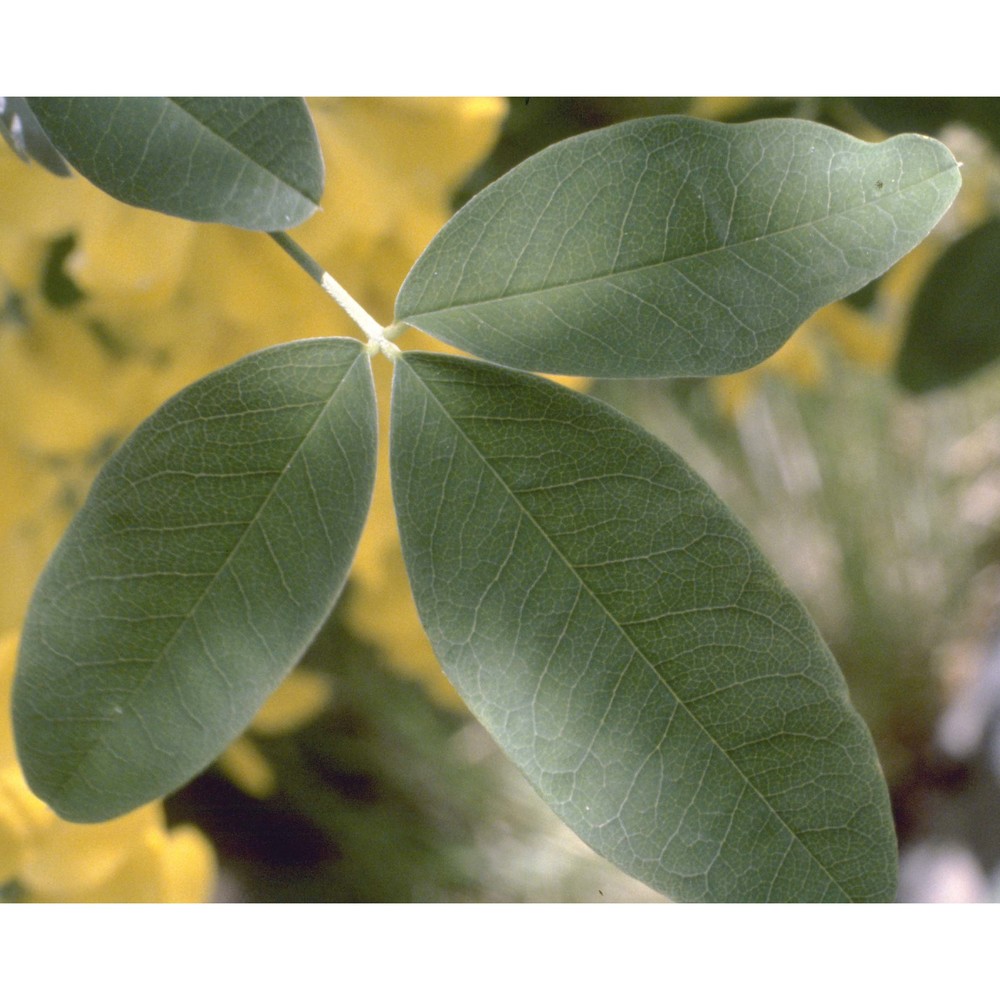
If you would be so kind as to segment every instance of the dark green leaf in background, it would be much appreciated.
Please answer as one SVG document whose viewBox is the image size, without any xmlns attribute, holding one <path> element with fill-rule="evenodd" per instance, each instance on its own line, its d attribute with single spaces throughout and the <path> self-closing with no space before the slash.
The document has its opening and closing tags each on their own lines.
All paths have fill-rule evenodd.
<svg viewBox="0 0 1000 1000">
<path fill-rule="evenodd" d="M 324 170 L 315 130 L 305 102 L 299 98 L 232 97 L 220 98 L 107 97 L 39 98 L 28 98 L 29 104 L 56 147 L 79 172 L 108 194 L 129 204 L 201 222 L 218 222 L 254 230 L 283 230 L 303 222 L 316 210 L 323 190 Z"/>
<path fill-rule="evenodd" d="M 936 135 L 947 126 L 963 122 L 982 132 L 996 147 L 1000 149 L 1000 98 L 994 97 L 856 97 L 850 99 L 851 103 L 874 124 L 888 132 L 919 132 Z"/>
<path fill-rule="evenodd" d="M 895 839 L 886 790 L 870 736 L 849 702 L 842 674 L 801 606 L 780 583 L 748 535 L 706 485 L 666 446 L 607 406 L 541 379 L 464 359 L 412 352 L 396 362 L 392 416 L 392 481 L 406 563 L 421 617 L 444 669 L 474 712 L 557 813 L 589 844 L 626 871 L 677 900 L 786 901 L 892 900 L 895 886 Z"/>
<path fill-rule="evenodd" d="M 396 302 L 396 318 L 488 360 L 528 370 L 611 377 L 717 374 L 745 369 L 770 356 L 813 311 L 869 283 L 926 236 L 956 195 L 960 182 L 958 166 L 946 147 L 925 137 L 903 136 L 872 145 L 821 125 L 796 120 L 765 120 L 735 126 L 674 116 L 631 121 L 557 143 L 521 164 L 467 203 L 433 240 L 405 280 Z"/>
<path fill-rule="evenodd" d="M 170 792 L 202 769 L 247 725 L 261 703 L 290 670 L 327 616 L 345 581 L 371 498 L 375 469 L 376 415 L 369 360 L 355 340 L 327 339 L 288 343 L 250 356 L 186 388 L 143 423 L 106 465 L 39 580 L 24 625 L 14 690 L 14 723 L 19 755 L 31 788 L 67 819 L 87 822 L 107 819 Z"/>
<path fill-rule="evenodd" d="M 901 385 L 912 392 L 925 392 L 959 382 L 1000 358 L 1000 220 L 995 218 L 956 241 L 935 264 L 921 286 L 913 305 L 896 365 L 897 378 Z"/>
</svg>

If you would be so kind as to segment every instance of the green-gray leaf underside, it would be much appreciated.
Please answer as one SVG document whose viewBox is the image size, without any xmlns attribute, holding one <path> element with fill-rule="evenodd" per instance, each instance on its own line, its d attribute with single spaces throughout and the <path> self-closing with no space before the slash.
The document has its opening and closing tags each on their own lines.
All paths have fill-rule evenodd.
<svg viewBox="0 0 1000 1000">
<path fill-rule="evenodd" d="M 730 125 L 679 117 L 634 120 L 557 143 L 519 165 L 464 206 L 433 240 L 407 277 L 397 299 L 396 318 L 485 359 L 525 370 L 608 377 L 713 375 L 745 369 L 772 355 L 811 313 L 869 283 L 925 237 L 954 198 L 960 183 L 958 165 L 944 145 L 912 134 L 871 145 L 816 123 L 784 119 Z"/>
<path fill-rule="evenodd" d="M 465 359 L 412 352 L 396 362 L 392 417 L 392 481 L 405 559 L 422 621 L 445 670 L 467 703 L 558 814 L 590 845 L 631 874 L 679 901 L 891 900 L 895 891 L 896 852 L 887 792 L 868 731 L 850 704 L 839 669 L 801 606 L 782 586 L 745 531 L 703 482 L 668 448 L 609 407 L 541 379 Z"/>
<path fill-rule="evenodd" d="M 896 367 L 897 378 L 902 386 L 915 393 L 926 392 L 958 383 L 1000 359 L 1000 298 L 996 287 L 1000 270 L 1000 219 L 994 218 L 955 242 L 935 264 L 921 286 L 911 311 Z"/>
<path fill-rule="evenodd" d="M 315 130 L 307 107 L 301 98 L 98 97 L 36 98 L 27 101 L 54 144 L 76 170 L 105 192 L 129 204 L 201 222 L 217 222 L 254 230 L 283 230 L 301 223 L 315 211 L 323 191 L 324 168 Z"/>
<path fill-rule="evenodd" d="M 104 821 L 171 791 L 201 771 L 248 724 L 258 707 L 291 669 L 328 614 L 346 579 L 370 501 L 375 469 L 376 415 L 370 365 L 358 342 L 339 338 L 288 343 L 247 357 L 186 388 L 143 423 L 106 465 L 39 580 L 24 625 L 14 690 L 14 723 L 19 755 L 31 788 L 68 820 Z"/>
</svg>

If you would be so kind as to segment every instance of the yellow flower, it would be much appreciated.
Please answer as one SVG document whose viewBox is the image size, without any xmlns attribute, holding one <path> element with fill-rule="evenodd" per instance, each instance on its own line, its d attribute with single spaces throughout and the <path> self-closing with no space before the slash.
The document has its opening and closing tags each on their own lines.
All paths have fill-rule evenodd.
<svg viewBox="0 0 1000 1000">
<path fill-rule="evenodd" d="M 750 97 L 697 97 L 692 99 L 691 103 L 686 112 L 691 117 L 724 120 L 738 116 L 753 105 L 757 99 Z"/>
<path fill-rule="evenodd" d="M 203 902 L 211 897 L 215 880 L 215 861 L 211 846 L 201 832 L 190 826 L 167 830 L 161 803 L 153 803 L 112 821 L 96 824 L 75 824 L 63 820 L 31 792 L 17 763 L 11 726 L 11 693 L 19 637 L 14 631 L 0 639 L 0 886 L 14 882 L 25 901 L 48 902 Z"/>
</svg>

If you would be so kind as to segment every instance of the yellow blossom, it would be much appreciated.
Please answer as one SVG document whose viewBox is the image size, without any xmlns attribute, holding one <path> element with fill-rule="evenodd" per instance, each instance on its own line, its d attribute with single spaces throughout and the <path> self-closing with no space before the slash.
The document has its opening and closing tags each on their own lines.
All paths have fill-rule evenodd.
<svg viewBox="0 0 1000 1000">
<path fill-rule="evenodd" d="M 192 826 L 166 830 L 161 823 L 150 823 L 128 841 L 128 850 L 122 853 L 119 862 L 103 881 L 75 889 L 48 877 L 49 890 L 26 883 L 26 902 L 147 903 L 198 903 L 207 901 L 216 877 L 214 855 L 204 836 Z"/>
<path fill-rule="evenodd" d="M 268 759 L 253 741 L 245 735 L 240 737 L 228 746 L 220 755 L 217 762 L 230 781 L 248 795 L 261 799 L 267 799 L 277 791 L 276 777 Z"/>
<path fill-rule="evenodd" d="M 757 99 L 750 97 L 694 97 L 686 113 L 693 117 L 724 120 L 738 116 L 754 104 Z"/>
</svg>

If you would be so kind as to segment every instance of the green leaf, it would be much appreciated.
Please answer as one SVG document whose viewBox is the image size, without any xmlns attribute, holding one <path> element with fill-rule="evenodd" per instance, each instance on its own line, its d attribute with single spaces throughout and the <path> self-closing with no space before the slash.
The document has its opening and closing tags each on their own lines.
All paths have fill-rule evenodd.
<svg viewBox="0 0 1000 1000">
<path fill-rule="evenodd" d="M 960 183 L 958 164 L 943 145 L 921 136 L 900 136 L 880 144 L 868 144 L 822 125 L 786 119 L 729 125 L 674 116 L 632 121 L 558 143 L 524 162 L 466 204 L 433 240 L 407 277 L 397 299 L 396 318 L 487 360 L 527 370 L 606 377 L 711 375 L 745 369 L 769 357 L 816 309 L 859 289 L 920 242 L 952 201 Z"/>
<path fill-rule="evenodd" d="M 345 581 L 370 501 L 375 469 L 376 415 L 370 365 L 358 342 L 344 338 L 291 342 L 250 356 L 187 387 L 144 422 L 106 465 L 39 580 L 24 624 L 14 689 L 14 725 L 19 754 L 31 789 L 64 817 L 81 822 L 105 820 L 170 792 L 201 770 L 248 724 L 258 707 L 291 669 L 329 612 Z"/>
<path fill-rule="evenodd" d="M 921 286 L 914 303 L 896 365 L 897 379 L 903 387 L 916 394 L 959 383 L 1000 358 L 1000 300 L 997 295 L 997 277 L 1000 272 L 1000 219 L 994 218 L 955 242 L 935 264 Z"/>
<path fill-rule="evenodd" d="M 628 872 L 678 900 L 891 900 L 895 882 L 895 841 L 887 793 L 870 736 L 849 701 L 842 675 L 802 607 L 782 586 L 748 535 L 708 487 L 667 447 L 608 406 L 541 379 L 469 360 L 412 352 L 397 360 L 392 408 L 392 482 L 406 564 L 422 620 L 444 669 L 470 707 L 556 812 L 590 845 Z"/>
<path fill-rule="evenodd" d="M 102 190 L 128 204 L 202 222 L 217 222 L 254 230 L 283 230 L 301 223 L 315 211 L 323 191 L 324 168 L 314 127 L 305 103 L 301 98 L 111 97 L 35 98 L 27 101 L 54 144 L 72 166 Z"/>
</svg>

